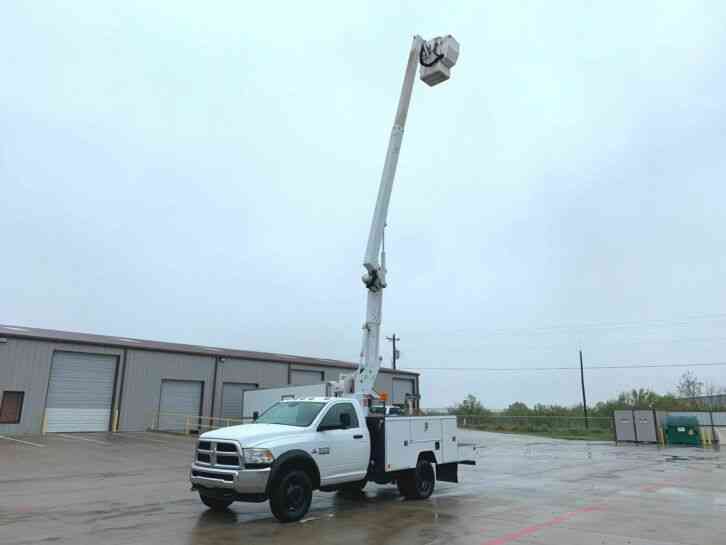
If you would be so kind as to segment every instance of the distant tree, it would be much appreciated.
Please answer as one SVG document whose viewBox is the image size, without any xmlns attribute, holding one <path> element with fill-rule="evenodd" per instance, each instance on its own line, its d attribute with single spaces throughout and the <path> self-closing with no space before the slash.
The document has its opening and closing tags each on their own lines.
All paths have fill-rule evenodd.
<svg viewBox="0 0 726 545">
<path fill-rule="evenodd" d="M 618 400 L 625 405 L 634 408 L 653 408 L 657 404 L 661 396 L 651 390 L 642 388 L 638 389 L 633 389 L 628 392 L 623 392 L 618 396 Z"/>
<path fill-rule="evenodd" d="M 492 414 L 490 410 L 485 408 L 479 400 L 474 395 L 469 394 L 462 402 L 451 407 L 448 410 L 450 414 L 469 416 L 486 416 Z"/>
<path fill-rule="evenodd" d="M 510 404 L 508 408 L 502 413 L 509 416 L 528 416 L 532 414 L 532 412 L 526 404 L 522 402 L 515 402 Z"/>
<path fill-rule="evenodd" d="M 703 384 L 692 371 L 686 371 L 681 377 L 676 387 L 678 395 L 683 398 L 694 398 L 703 395 Z"/>
<path fill-rule="evenodd" d="M 622 392 L 607 401 L 599 402 L 589 407 L 589 414 L 593 417 L 611 417 L 614 410 L 647 409 L 684 411 L 693 410 L 703 410 L 703 403 L 691 399 L 705 394 L 709 395 L 726 394 L 726 389 L 712 384 L 705 385 L 690 371 L 682 375 L 677 386 L 677 393 L 659 394 L 645 387 Z M 536 404 L 531 408 L 524 402 L 518 401 L 511 404 L 499 414 L 507 416 L 567 416 L 582 417 L 582 405 L 569 406 Z M 476 396 L 470 394 L 460 403 L 448 408 L 447 413 L 468 416 L 488 416 L 496 414 L 483 406 Z M 726 406 L 720 407 L 710 404 L 709 409 L 726 411 Z"/>
</svg>

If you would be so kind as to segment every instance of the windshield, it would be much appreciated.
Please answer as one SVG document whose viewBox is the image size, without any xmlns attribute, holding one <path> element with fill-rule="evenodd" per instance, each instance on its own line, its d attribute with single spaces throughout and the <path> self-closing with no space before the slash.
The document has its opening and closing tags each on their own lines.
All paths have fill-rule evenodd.
<svg viewBox="0 0 726 545">
<path fill-rule="evenodd" d="M 326 404 L 325 402 L 293 401 L 279 402 L 272 406 L 257 419 L 256 423 L 287 425 L 291 426 L 306 427 L 310 425 Z"/>
</svg>

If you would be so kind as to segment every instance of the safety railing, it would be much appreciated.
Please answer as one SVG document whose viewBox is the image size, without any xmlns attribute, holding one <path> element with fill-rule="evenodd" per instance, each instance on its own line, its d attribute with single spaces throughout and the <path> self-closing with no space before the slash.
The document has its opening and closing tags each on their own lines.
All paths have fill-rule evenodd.
<svg viewBox="0 0 726 545">
<path fill-rule="evenodd" d="M 148 417 L 147 429 L 154 431 L 168 432 L 186 434 L 197 434 L 216 429 L 248 423 L 254 421 L 250 418 L 228 418 L 191 415 L 185 413 L 165 412 L 155 412 Z"/>
<path fill-rule="evenodd" d="M 484 431 L 511 433 L 524 433 L 569 438 L 585 438 L 609 440 L 614 438 L 614 428 L 613 419 L 608 417 L 588 417 L 590 418 L 567 416 L 531 416 L 490 415 L 472 416 L 459 415 L 456 422 L 460 428 Z"/>
</svg>

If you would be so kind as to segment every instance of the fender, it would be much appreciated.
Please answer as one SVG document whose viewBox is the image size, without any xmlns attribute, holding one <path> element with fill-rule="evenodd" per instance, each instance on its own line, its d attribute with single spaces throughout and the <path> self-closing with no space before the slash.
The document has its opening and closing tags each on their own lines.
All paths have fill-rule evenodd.
<svg viewBox="0 0 726 545">
<path fill-rule="evenodd" d="M 276 459 L 271 466 L 271 471 L 267 482 L 266 493 L 269 497 L 270 492 L 270 488 L 279 475 L 281 470 L 287 465 L 291 463 L 295 463 L 309 469 L 313 472 L 313 489 L 317 489 L 320 484 L 320 474 L 317 464 L 311 455 L 306 451 L 298 449 L 294 449 L 286 452 Z"/>
</svg>

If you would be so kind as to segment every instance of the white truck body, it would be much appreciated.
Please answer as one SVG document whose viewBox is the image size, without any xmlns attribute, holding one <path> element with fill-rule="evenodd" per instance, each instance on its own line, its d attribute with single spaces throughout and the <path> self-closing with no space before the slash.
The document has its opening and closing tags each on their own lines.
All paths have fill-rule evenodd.
<svg viewBox="0 0 726 545">
<path fill-rule="evenodd" d="M 262 414 L 276 402 L 286 399 L 295 399 L 315 397 L 326 397 L 330 396 L 330 385 L 326 382 L 312 385 L 289 386 L 274 388 L 247 390 L 243 394 L 244 404 L 244 419 L 252 419 L 255 413 Z"/>
<path fill-rule="evenodd" d="M 395 471 L 415 467 L 420 451 L 430 451 L 435 454 L 437 463 L 443 464 L 461 461 L 457 436 L 456 416 L 432 417 L 398 417 L 386 418 L 385 429 L 385 455 L 386 471 Z"/>
<path fill-rule="evenodd" d="M 356 398 L 315 398 L 280 400 L 255 423 L 213 430 L 200 435 L 190 473 L 190 481 L 207 505 L 228 505 L 235 501 L 270 501 L 275 515 L 281 520 L 293 520 L 280 511 L 276 494 L 286 475 L 305 473 L 310 494 L 314 489 L 329 491 L 352 485 L 362 488 L 368 480 L 383 484 L 396 482 L 406 495 L 414 494 L 412 483 L 422 466 L 429 473 L 428 486 L 418 497 L 428 497 L 433 490 L 433 479 L 458 482 L 457 469 L 459 463 L 474 464 L 472 451 L 459 444 L 455 417 L 367 416 Z M 312 417 L 306 422 L 270 423 L 276 411 L 298 410 L 304 409 Z"/>
</svg>

